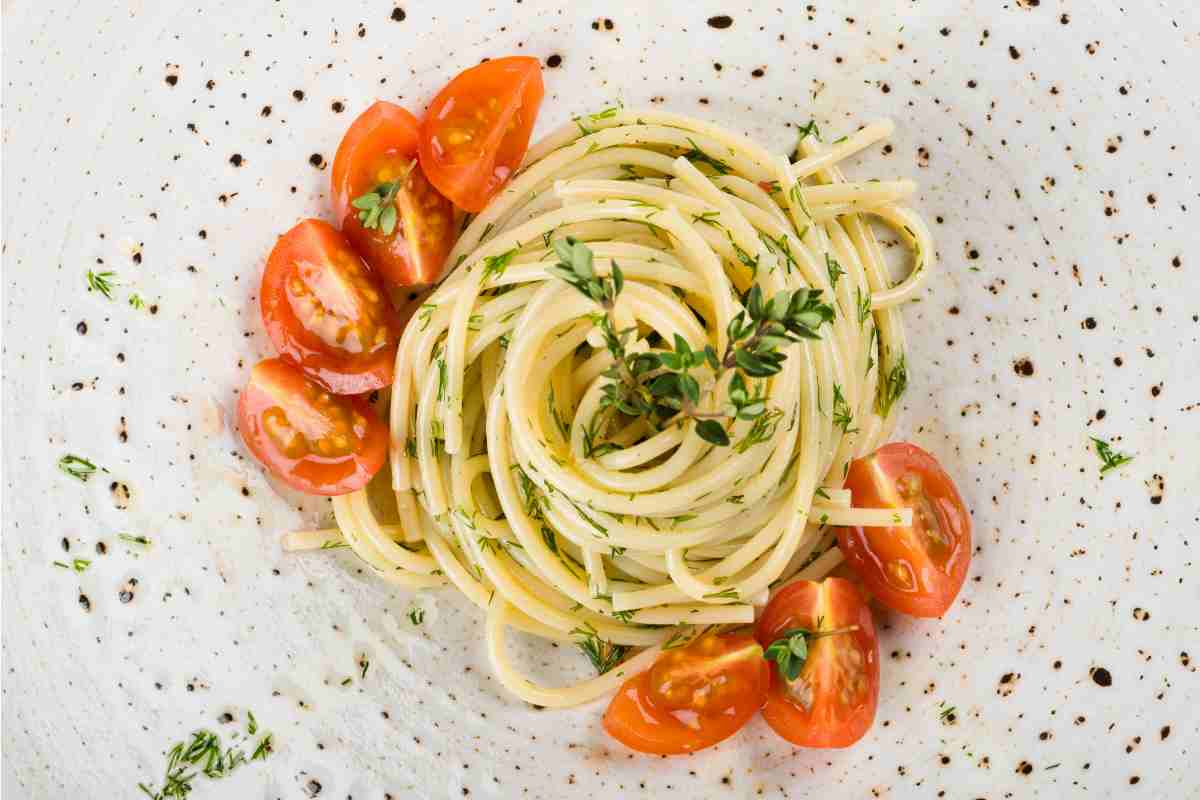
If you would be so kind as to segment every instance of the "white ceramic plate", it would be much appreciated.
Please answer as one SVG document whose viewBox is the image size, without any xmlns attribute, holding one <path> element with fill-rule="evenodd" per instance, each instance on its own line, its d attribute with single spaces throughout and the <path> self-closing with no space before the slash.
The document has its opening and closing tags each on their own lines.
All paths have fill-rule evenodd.
<svg viewBox="0 0 1200 800">
<path fill-rule="evenodd" d="M 276 754 L 220 783 L 198 781 L 193 797 L 666 797 L 1100 797 L 1195 798 L 1200 691 L 1196 548 L 1200 543 L 1200 233 L 1196 142 L 1200 15 L 1191 1 L 1130 4 L 1067 2 L 743 3 L 495 2 L 373 2 L 4 3 L 3 791 L 10 798 L 133 797 L 136 781 L 160 781 L 166 747 L 199 726 L 232 734 L 250 711 L 275 734 Z M 869 153 L 855 174 L 919 179 L 919 207 L 934 223 L 941 265 L 920 302 L 905 311 L 914 351 L 901 429 L 940 457 L 973 507 L 978 550 L 961 600 L 942 622 L 883 617 L 883 689 L 876 727 L 847 752 L 794 752 L 758 721 L 732 741 L 693 757 L 663 760 L 631 755 L 600 732 L 600 704 L 564 712 L 536 711 L 507 697 L 486 669 L 479 616 L 449 590 L 416 596 L 370 579 L 348 553 L 284 555 L 278 534 L 316 521 L 324 506 L 277 494 L 229 428 L 235 390 L 268 346 L 254 292 L 272 240 L 300 217 L 326 213 L 327 163 L 352 115 L 379 96 L 419 108 L 448 77 L 485 56 L 516 52 L 551 58 L 541 129 L 618 99 L 712 118 L 785 147 L 809 116 L 832 134 L 887 114 L 899 123 L 890 151 Z M 1105 437 L 1136 460 L 1102 479 L 1088 436 Z M 55 468 L 64 453 L 84 455 L 105 469 L 84 485 Z M 87 269 L 114 271 L 120 284 L 109 301 L 86 288 Z M 557 651 L 544 661 L 583 668 L 578 654 Z M 119 531 L 151 538 L 149 549 L 121 542 Z M 89 558 L 81 575 L 51 563 Z M 420 628 L 404 616 L 414 604 L 427 611 Z"/>
</svg>

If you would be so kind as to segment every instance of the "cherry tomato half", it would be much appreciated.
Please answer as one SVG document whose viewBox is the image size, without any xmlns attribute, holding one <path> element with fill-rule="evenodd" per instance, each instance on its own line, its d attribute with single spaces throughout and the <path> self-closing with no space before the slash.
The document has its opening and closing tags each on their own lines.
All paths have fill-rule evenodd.
<svg viewBox="0 0 1200 800">
<path fill-rule="evenodd" d="M 761 708 L 765 699 L 769 678 L 761 647 L 752 637 L 744 634 L 705 635 L 683 647 L 665 651 L 649 669 L 626 681 L 612 700 L 603 718 L 603 725 L 608 734 L 634 750 L 656 754 L 680 754 L 706 748 L 733 735 Z"/>
<path fill-rule="evenodd" d="M 871 614 L 859 591 L 850 582 L 840 578 L 827 578 L 823 582 L 801 581 L 785 586 L 770 601 L 755 627 L 756 638 L 768 654 L 773 643 L 804 635 L 807 656 L 794 680 L 787 680 L 778 661 L 771 661 L 769 695 L 762 713 L 764 719 L 777 734 L 797 746 L 813 748 L 842 748 L 857 742 L 871 726 L 875 715 L 879 691 L 879 649 Z"/>
<path fill-rule="evenodd" d="M 381 467 L 387 454 L 388 430 L 363 398 L 333 395 L 280 358 L 264 360 L 254 367 L 238 405 L 239 427 L 244 442 L 260 463 L 293 488 L 306 493 L 326 496 L 344 494 L 362 488 Z"/>
<path fill-rule="evenodd" d="M 425 285 L 436 281 L 455 238 L 453 205 L 430 184 L 417 162 L 419 123 L 405 108 L 379 100 L 353 122 L 338 147 L 330 176 L 335 216 L 350 243 L 384 279 L 397 286 Z"/>
<path fill-rule="evenodd" d="M 395 349 L 401 327 L 398 318 L 376 276 L 336 230 L 324 221 L 309 219 L 298 224 L 279 239 L 270 256 L 262 278 L 260 304 L 265 328 L 281 357 L 304 370 L 308 376 L 335 394 L 361 394 L 390 384 L 394 367 Z"/>
<path fill-rule="evenodd" d="M 457 206 L 472 213 L 480 212 L 490 199 L 512 176 L 525 154 L 544 92 L 539 60 L 529 57 L 507 57 L 487 61 L 462 72 L 441 90 L 430 105 L 422 123 L 419 149 L 421 166 L 434 186 Z"/>
<path fill-rule="evenodd" d="M 851 464 L 846 481 L 855 506 L 875 508 L 913 508 L 913 527 L 864 527 L 840 528 L 837 537 L 847 562 L 859 574 L 871 593 L 886 607 L 918 617 L 940 617 L 950 608 L 965 579 L 972 552 L 971 519 L 953 482 L 933 456 L 911 443 L 890 443 Z"/>
</svg>

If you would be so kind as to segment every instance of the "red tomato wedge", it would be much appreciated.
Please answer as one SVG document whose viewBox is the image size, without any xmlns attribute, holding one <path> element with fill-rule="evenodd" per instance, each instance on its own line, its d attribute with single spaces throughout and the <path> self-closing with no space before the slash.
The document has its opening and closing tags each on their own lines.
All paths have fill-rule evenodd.
<svg viewBox="0 0 1200 800">
<path fill-rule="evenodd" d="M 310 219 L 298 224 L 279 239 L 271 253 L 262 278 L 260 303 L 264 326 L 281 357 L 300 368 L 324 388 L 336 394 L 361 394 L 390 384 L 401 323 L 376 276 L 336 229 L 323 221 Z"/>
<path fill-rule="evenodd" d="M 769 678 L 761 647 L 752 637 L 744 634 L 705 635 L 683 647 L 663 652 L 651 668 L 626 681 L 611 702 L 603 718 L 603 725 L 608 734 L 632 749 L 651 754 L 681 754 L 706 748 L 733 735 L 761 708 L 765 699 Z"/>
<path fill-rule="evenodd" d="M 419 149 L 420 163 L 431 183 L 457 206 L 469 212 L 478 213 L 512 176 L 525 154 L 544 92 L 539 60 L 529 57 L 508 57 L 487 61 L 462 72 L 443 88 L 431 103 L 422 121 Z"/>
<path fill-rule="evenodd" d="M 782 641 L 784 647 L 796 635 L 804 638 L 807 654 L 793 680 L 786 679 L 781 663 L 771 660 L 769 695 L 761 715 L 775 732 L 796 746 L 815 748 L 844 748 L 859 740 L 873 724 L 879 693 L 879 649 L 871 614 L 859 591 L 847 580 L 829 577 L 822 582 L 801 581 L 785 586 L 772 598 L 756 625 L 755 636 L 769 656 L 773 655 L 772 644 Z"/>
<path fill-rule="evenodd" d="M 330 496 L 348 493 L 362 488 L 381 467 L 387 455 L 388 430 L 385 423 L 377 417 L 364 398 L 332 395 L 282 359 L 267 359 L 255 366 L 238 404 L 239 429 L 244 442 L 258 461 L 291 487 L 309 494 Z"/>
<path fill-rule="evenodd" d="M 912 508 L 913 526 L 839 528 L 838 541 L 849 565 L 859 574 L 869 591 L 886 607 L 918 617 L 940 617 L 950 608 L 965 580 L 972 553 L 972 528 L 970 516 L 951 478 L 931 454 L 910 443 L 889 443 L 868 456 L 851 463 L 845 485 L 851 490 L 853 506 L 876 508 Z"/>
<path fill-rule="evenodd" d="M 351 123 L 338 148 L 330 175 L 335 216 L 349 242 L 384 279 L 396 286 L 426 285 L 436 281 L 455 238 L 453 205 L 428 182 L 417 161 L 419 123 L 405 108 L 379 100 Z"/>
</svg>

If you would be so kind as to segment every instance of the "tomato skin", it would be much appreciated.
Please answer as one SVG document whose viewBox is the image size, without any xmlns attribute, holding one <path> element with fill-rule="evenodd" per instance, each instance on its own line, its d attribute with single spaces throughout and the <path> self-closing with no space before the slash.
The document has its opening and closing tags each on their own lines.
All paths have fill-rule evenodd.
<svg viewBox="0 0 1200 800">
<path fill-rule="evenodd" d="M 453 205 L 431 185 L 419 166 L 409 169 L 417 156 L 420 127 L 415 117 L 404 108 L 385 101 L 377 101 L 352 123 L 338 147 L 331 172 L 331 186 L 335 217 L 349 242 L 386 281 L 397 286 L 425 285 L 436 281 L 455 238 Z M 375 190 L 382 182 L 404 180 L 404 187 L 394 199 L 398 220 L 390 234 L 377 225 L 366 229 L 351 201 Z"/>
<path fill-rule="evenodd" d="M 387 455 L 388 429 L 364 398 L 332 395 L 282 359 L 266 359 L 254 367 L 238 402 L 239 431 L 245 444 L 259 462 L 291 487 L 308 494 L 330 496 L 348 493 L 362 488 L 381 467 Z M 338 435 L 344 437 L 344 445 L 337 442 Z"/>
<path fill-rule="evenodd" d="M 376 276 L 334 228 L 321 220 L 309 219 L 296 225 L 278 240 L 267 262 L 260 288 L 260 306 L 265 328 L 281 357 L 302 369 L 312 379 L 335 394 L 362 394 L 391 384 L 396 347 L 402 325 Z M 305 305 L 311 301 L 319 305 L 318 309 Z"/>
<path fill-rule="evenodd" d="M 432 102 L 422 120 L 419 148 L 421 166 L 434 186 L 457 206 L 471 213 L 478 213 L 512 176 L 525 154 L 544 92 L 539 60 L 520 56 L 489 60 L 462 72 L 443 88 Z"/>
<path fill-rule="evenodd" d="M 966 578 L 972 552 L 972 521 L 952 480 L 932 455 L 911 443 L 890 443 L 851 464 L 846 481 L 855 506 L 878 508 L 913 508 L 913 527 L 855 527 L 838 529 L 838 541 L 848 563 L 861 577 L 870 593 L 890 609 L 920 617 L 940 617 L 951 607 Z"/>
<path fill-rule="evenodd" d="M 764 704 L 769 680 L 766 662 L 754 638 L 744 634 L 707 635 L 677 650 L 664 651 L 653 667 L 628 679 L 613 698 L 604 715 L 603 724 L 607 733 L 631 749 L 646 753 L 665 755 L 688 753 L 711 746 L 735 734 Z"/>
<path fill-rule="evenodd" d="M 879 649 L 871 612 L 855 585 L 842 578 L 826 578 L 823 582 L 801 581 L 785 586 L 771 600 L 755 626 L 755 635 L 764 650 L 787 630 L 800 627 L 812 631 L 834 631 L 857 625 L 857 629 L 809 639 L 808 656 L 796 684 L 796 691 L 807 691 L 808 708 L 799 702 L 773 663 L 770 672 L 770 691 L 761 715 L 778 735 L 797 746 L 812 748 L 844 748 L 857 742 L 871 728 L 877 708 L 879 689 Z"/>
</svg>

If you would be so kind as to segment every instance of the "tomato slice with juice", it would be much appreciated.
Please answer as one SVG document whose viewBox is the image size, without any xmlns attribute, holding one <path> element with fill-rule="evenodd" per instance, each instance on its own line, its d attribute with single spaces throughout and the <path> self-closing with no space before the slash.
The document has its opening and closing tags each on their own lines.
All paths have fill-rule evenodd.
<svg viewBox="0 0 1200 800">
<path fill-rule="evenodd" d="M 396 346 L 401 326 L 398 316 L 374 273 L 333 227 L 323 221 L 312 219 L 299 223 L 280 238 L 271 253 L 262 277 L 260 303 L 264 326 L 281 357 L 304 370 L 307 375 L 329 391 L 338 394 L 360 394 L 391 384 Z"/>
<path fill-rule="evenodd" d="M 534 58 L 517 56 L 489 60 L 462 72 L 443 88 L 431 103 L 422 121 L 419 146 L 420 164 L 432 184 L 458 207 L 477 214 L 512 176 L 524 157 L 544 92 L 539 61 Z"/>
<path fill-rule="evenodd" d="M 338 148 L 330 175 L 335 217 L 352 246 L 390 284 L 403 287 L 431 284 L 438 278 L 455 238 L 454 210 L 451 202 L 432 186 L 417 161 L 420 128 L 416 118 L 404 108 L 385 101 L 377 101 L 350 125 Z"/>
<path fill-rule="evenodd" d="M 681 648 L 663 651 L 651 668 L 626 681 L 611 701 L 603 720 L 605 731 L 631 749 L 651 754 L 681 754 L 703 749 L 732 736 L 761 708 L 765 699 L 769 678 L 761 648 L 754 638 L 745 634 L 708 634 Z"/>
<path fill-rule="evenodd" d="M 281 359 L 266 359 L 254 367 L 238 404 L 239 429 L 244 442 L 258 461 L 291 487 L 306 493 L 326 496 L 344 494 L 362 488 L 381 467 L 387 454 L 388 433 L 386 424 L 372 410 L 364 397 L 349 397 L 334 395 L 306 377 L 302 372 Z"/>
<path fill-rule="evenodd" d="M 838 541 L 848 564 L 859 574 L 869 591 L 884 605 L 899 612 L 921 617 L 940 617 L 949 609 L 964 582 L 972 555 L 971 519 L 951 478 L 932 455 L 911 443 L 890 443 L 851 464 L 845 485 L 851 490 L 854 506 L 877 508 L 912 508 L 913 526 L 839 528 Z"/>
<path fill-rule="evenodd" d="M 841 578 L 828 578 L 821 582 L 801 581 L 782 587 L 771 600 L 754 628 L 756 638 L 771 661 L 769 693 L 762 714 L 765 721 L 779 735 L 796 746 L 812 748 L 844 748 L 859 740 L 872 725 L 878 703 L 879 685 L 879 649 L 870 609 L 853 583 Z"/>
</svg>

